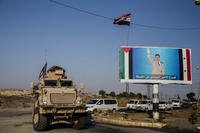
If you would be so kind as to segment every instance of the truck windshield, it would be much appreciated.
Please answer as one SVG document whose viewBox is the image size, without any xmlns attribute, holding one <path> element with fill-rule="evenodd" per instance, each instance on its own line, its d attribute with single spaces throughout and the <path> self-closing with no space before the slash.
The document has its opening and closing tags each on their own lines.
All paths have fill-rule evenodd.
<svg viewBox="0 0 200 133">
<path fill-rule="evenodd" d="M 44 81 L 45 85 L 46 86 L 57 86 L 57 80 L 46 80 Z"/>
<path fill-rule="evenodd" d="M 71 80 L 62 80 L 60 81 L 61 87 L 71 87 L 73 84 Z"/>
<path fill-rule="evenodd" d="M 91 100 L 86 104 L 96 104 L 98 100 Z"/>
<path fill-rule="evenodd" d="M 178 100 L 172 100 L 172 102 L 177 103 L 181 102 Z"/>
<path fill-rule="evenodd" d="M 137 104 L 138 101 L 131 100 L 127 103 L 132 104 Z"/>
<path fill-rule="evenodd" d="M 166 104 L 166 102 L 164 101 L 160 101 L 159 104 Z"/>
<path fill-rule="evenodd" d="M 139 101 L 139 104 L 147 104 L 147 101 Z"/>
</svg>

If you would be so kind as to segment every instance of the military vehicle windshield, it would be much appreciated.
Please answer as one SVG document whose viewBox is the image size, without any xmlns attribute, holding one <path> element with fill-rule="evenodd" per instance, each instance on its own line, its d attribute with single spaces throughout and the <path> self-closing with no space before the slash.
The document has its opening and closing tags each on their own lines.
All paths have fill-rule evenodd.
<svg viewBox="0 0 200 133">
<path fill-rule="evenodd" d="M 71 80 L 62 80 L 60 81 L 61 87 L 71 87 L 73 84 Z"/>
<path fill-rule="evenodd" d="M 46 86 L 57 86 L 57 80 L 46 80 L 44 81 L 45 85 Z"/>
</svg>

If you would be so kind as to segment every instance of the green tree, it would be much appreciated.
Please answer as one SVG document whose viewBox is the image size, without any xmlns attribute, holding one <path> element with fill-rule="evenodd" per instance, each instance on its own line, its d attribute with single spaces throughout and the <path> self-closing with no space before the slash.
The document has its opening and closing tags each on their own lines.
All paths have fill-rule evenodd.
<svg viewBox="0 0 200 133">
<path fill-rule="evenodd" d="M 136 96 L 136 94 L 132 92 L 129 93 L 131 94 L 129 94 L 131 98 L 135 98 Z"/>
<path fill-rule="evenodd" d="M 114 91 L 112 91 L 111 93 L 110 91 L 110 96 L 115 97 L 116 95 Z"/>
<path fill-rule="evenodd" d="M 147 99 L 147 95 L 145 95 L 141 96 L 145 99 Z"/>
<path fill-rule="evenodd" d="M 141 93 L 137 93 L 137 95 L 136 95 L 138 99 L 142 99 L 142 94 Z"/>
<path fill-rule="evenodd" d="M 106 92 L 105 90 L 100 90 L 99 92 L 99 96 L 100 95 L 103 97 L 101 98 L 105 98 Z"/>
<path fill-rule="evenodd" d="M 129 93 L 125 92 L 120 93 L 118 96 L 121 97 L 129 97 Z"/>
<path fill-rule="evenodd" d="M 187 93 L 186 95 L 189 100 L 194 101 L 195 101 L 195 93 L 193 92 L 189 92 L 191 93 Z"/>
</svg>

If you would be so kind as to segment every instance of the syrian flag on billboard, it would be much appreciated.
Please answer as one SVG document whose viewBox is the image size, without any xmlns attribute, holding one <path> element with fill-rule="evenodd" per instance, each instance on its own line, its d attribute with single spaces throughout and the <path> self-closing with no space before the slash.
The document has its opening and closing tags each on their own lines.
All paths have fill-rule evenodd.
<svg viewBox="0 0 200 133">
<path fill-rule="evenodd" d="M 47 62 L 46 62 L 41 71 L 38 78 L 40 80 L 44 78 L 46 74 L 47 66 Z"/>
<path fill-rule="evenodd" d="M 179 49 L 179 53 L 180 67 L 180 80 L 186 80 L 190 81 L 192 80 L 191 67 L 191 49 Z"/>
<path fill-rule="evenodd" d="M 129 13 L 127 14 L 125 14 L 115 19 L 114 18 L 113 24 L 124 25 L 128 25 L 129 27 L 131 20 L 131 14 Z"/>
</svg>

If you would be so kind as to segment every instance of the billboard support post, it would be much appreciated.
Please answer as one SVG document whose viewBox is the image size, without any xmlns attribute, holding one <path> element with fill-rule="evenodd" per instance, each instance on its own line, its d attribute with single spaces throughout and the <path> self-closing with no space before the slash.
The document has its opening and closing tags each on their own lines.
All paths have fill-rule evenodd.
<svg viewBox="0 0 200 133">
<path fill-rule="evenodd" d="M 127 83 L 125 83 L 126 87 L 126 93 L 129 93 L 129 84 Z"/>
<path fill-rule="evenodd" d="M 153 84 L 153 119 L 156 121 L 160 120 L 159 119 L 159 102 L 158 89 L 158 84 Z"/>
</svg>

